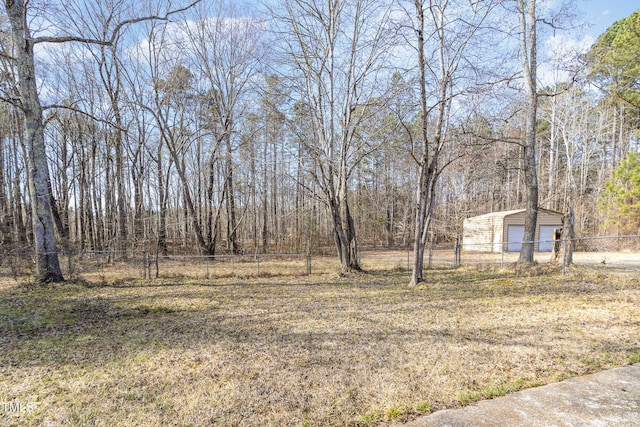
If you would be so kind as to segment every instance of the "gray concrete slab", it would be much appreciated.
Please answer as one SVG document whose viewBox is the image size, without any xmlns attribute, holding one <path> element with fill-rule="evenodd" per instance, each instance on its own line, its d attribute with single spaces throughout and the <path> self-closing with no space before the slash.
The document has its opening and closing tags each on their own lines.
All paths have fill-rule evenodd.
<svg viewBox="0 0 640 427">
<path fill-rule="evenodd" d="M 460 409 L 442 410 L 405 424 L 404 427 L 487 427 L 492 426 L 551 427 L 627 427 L 640 426 L 640 364 L 635 364 L 544 386 L 525 390 L 495 399 L 483 401 Z"/>
</svg>

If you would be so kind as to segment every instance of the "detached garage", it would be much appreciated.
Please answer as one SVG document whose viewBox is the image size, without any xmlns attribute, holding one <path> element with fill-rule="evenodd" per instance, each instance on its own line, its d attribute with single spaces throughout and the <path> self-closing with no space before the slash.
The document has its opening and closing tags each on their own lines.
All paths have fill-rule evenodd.
<svg viewBox="0 0 640 427">
<path fill-rule="evenodd" d="M 490 213 L 465 219 L 463 225 L 463 249 L 467 251 L 486 252 L 501 252 L 503 247 L 508 252 L 517 252 L 521 249 L 524 231 L 525 209 L 514 210 Z M 535 240 L 536 241 L 534 250 L 540 252 L 551 252 L 553 247 L 553 236 L 556 229 L 562 226 L 562 213 L 540 208 L 538 212 Z"/>
</svg>

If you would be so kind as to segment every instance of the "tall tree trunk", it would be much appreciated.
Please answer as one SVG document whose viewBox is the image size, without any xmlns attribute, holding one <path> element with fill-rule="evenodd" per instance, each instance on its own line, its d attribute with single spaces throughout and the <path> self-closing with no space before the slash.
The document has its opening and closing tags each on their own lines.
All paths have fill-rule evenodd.
<svg viewBox="0 0 640 427">
<path fill-rule="evenodd" d="M 195 235 L 198 246 L 205 255 L 214 255 L 214 249 L 205 241 L 204 236 L 193 201 L 185 166 L 184 159 L 179 159 L 176 144 L 170 130 L 167 131 L 166 142 L 168 147 L 181 183 L 184 198 L 185 240 L 188 234 L 188 226 L 189 218 Z"/>
<path fill-rule="evenodd" d="M 526 209 L 524 227 L 523 242 L 517 264 L 529 264 L 534 262 L 534 245 L 538 208 L 538 189 L 536 149 L 537 103 L 537 90 L 536 77 L 537 71 L 536 0 L 518 0 L 518 7 L 521 35 L 521 51 L 526 94 L 526 112 L 524 151 L 524 167 L 526 194 Z"/>
<path fill-rule="evenodd" d="M 79 229 L 77 233 L 80 240 L 79 244 L 82 251 L 86 249 L 87 235 L 87 230 L 90 230 L 89 221 L 90 204 L 87 200 L 88 189 L 87 174 L 88 162 L 84 148 L 80 148 L 79 151 L 80 160 L 79 167 L 80 170 L 78 180 L 79 200 L 78 225 Z"/>
<path fill-rule="evenodd" d="M 235 197 L 233 173 L 232 151 L 229 132 L 225 134 L 226 150 L 226 177 L 225 181 L 226 189 L 227 224 L 228 249 L 234 254 L 238 254 L 240 250 L 237 239 L 237 225 L 236 216 Z"/>
<path fill-rule="evenodd" d="M 163 161 L 162 138 L 157 146 L 157 179 L 159 204 L 157 237 L 156 248 L 156 252 L 164 256 L 168 256 L 167 237 L 167 227 L 168 195 L 167 186 L 164 168 Z M 167 175 L 169 175 L 169 169 L 167 168 Z"/>
<path fill-rule="evenodd" d="M 214 195 L 216 172 L 215 174 L 217 148 L 219 144 L 216 142 L 215 147 L 209 158 L 206 195 L 207 201 L 207 240 L 209 243 L 209 255 L 215 255 L 218 235 L 218 228 L 220 220 L 221 208 L 222 200 L 224 200 L 225 188 L 222 191 L 222 195 L 219 199 L 218 204 L 214 206 Z"/>
<path fill-rule="evenodd" d="M 133 162 L 134 166 L 131 170 L 131 177 L 133 184 L 134 196 L 133 231 L 133 240 L 132 245 L 136 250 L 140 248 L 140 244 L 144 237 L 143 204 L 143 185 L 145 177 L 144 174 L 144 168 L 141 157 L 140 149 L 139 147 L 136 151 Z"/>
<path fill-rule="evenodd" d="M 429 141 L 428 128 L 428 121 L 426 75 L 426 64 L 424 38 L 425 14 L 421 0 L 415 0 L 416 12 L 419 24 L 417 33 L 418 37 L 418 48 L 421 121 L 421 133 L 422 153 L 419 162 L 419 180 L 417 192 L 417 202 L 415 214 L 413 261 L 412 273 L 409 286 L 414 286 L 423 280 L 424 255 L 435 204 L 435 188 L 439 173 L 438 169 L 439 155 L 442 148 L 443 129 L 448 101 L 447 96 L 447 91 L 450 75 L 446 72 L 443 54 L 444 44 L 442 20 L 444 16 L 440 15 L 439 29 L 440 44 L 439 48 L 440 62 L 440 80 L 438 86 L 438 102 L 433 141 Z"/>
<path fill-rule="evenodd" d="M 122 120 L 119 107 L 118 102 L 114 100 L 113 105 L 116 110 L 116 128 L 113 142 L 115 150 L 115 161 L 116 163 L 115 172 L 117 206 L 117 221 L 118 225 L 117 232 L 117 250 L 126 251 L 128 241 L 127 228 L 127 207 L 124 183 L 125 179 L 123 147 L 123 143 Z"/>
<path fill-rule="evenodd" d="M 262 230 L 261 234 L 262 244 L 262 252 L 266 254 L 268 247 L 268 221 L 269 217 L 268 215 L 269 211 L 268 202 L 268 188 L 267 184 L 268 182 L 268 151 L 269 141 L 268 132 L 265 132 L 265 140 L 263 145 L 262 184 L 261 192 L 262 204 Z"/>
<path fill-rule="evenodd" d="M 13 229 L 15 233 L 13 239 L 14 243 L 25 244 L 29 239 L 25 222 L 24 208 L 25 203 L 22 191 L 24 183 L 20 173 L 17 168 L 18 163 L 19 165 L 18 154 L 22 147 L 24 152 L 22 140 L 23 133 L 13 130 L 11 141 L 11 154 L 12 152 L 11 162 L 17 170 L 11 180 L 11 189 L 10 193 Z M 12 125 L 19 129 L 19 126 L 14 119 Z"/>
<path fill-rule="evenodd" d="M 357 271 L 361 269 L 360 264 L 355 225 L 349 206 L 348 200 L 346 172 L 345 172 L 342 187 L 343 189 L 340 196 L 341 201 L 340 202 L 341 211 L 340 215 L 342 223 L 341 223 L 344 233 L 343 252 L 346 256 L 344 265 L 348 271 Z"/>
<path fill-rule="evenodd" d="M 347 272 L 352 271 L 351 264 L 352 264 L 351 255 L 349 248 L 349 244 L 346 232 L 342 227 L 343 223 L 342 219 L 340 203 L 335 198 L 330 201 L 330 208 L 332 220 L 334 240 L 337 250 L 341 265 L 341 272 Z"/>
<path fill-rule="evenodd" d="M 423 156 L 420 166 L 419 177 L 420 175 L 417 197 L 417 203 L 415 215 L 415 223 L 412 274 L 409 286 L 414 286 L 423 281 L 424 259 L 425 248 L 428 242 L 429 233 L 435 205 L 435 186 L 437 179 L 437 175 L 435 168 L 436 158 L 430 162 Z"/>
<path fill-rule="evenodd" d="M 277 143 L 275 138 L 271 138 L 272 132 L 270 138 L 270 145 L 272 148 L 272 156 L 271 164 L 272 162 L 271 175 L 271 207 L 273 223 L 273 233 L 276 251 L 281 252 L 280 244 L 281 244 L 282 231 L 280 227 L 280 218 L 278 206 L 277 171 Z"/>
<path fill-rule="evenodd" d="M 575 221 L 574 214 L 573 197 L 569 196 L 565 206 L 565 211 L 562 220 L 562 241 L 564 241 L 562 256 L 563 256 L 563 265 L 569 265 L 573 264 L 573 256 L 575 231 L 574 228 Z"/>
<path fill-rule="evenodd" d="M 552 97 L 550 132 L 549 163 L 548 169 L 547 208 L 553 210 L 556 202 L 554 199 L 555 188 L 556 184 L 557 166 L 556 167 L 558 149 L 556 124 L 557 110 L 557 96 Z"/>
<path fill-rule="evenodd" d="M 13 243 L 11 228 L 11 212 L 9 204 L 9 198 L 6 196 L 11 193 L 8 188 L 5 173 L 5 151 L 4 142 L 5 140 L 4 135 L 0 135 L 0 241 L 1 249 L 5 249 Z"/>
<path fill-rule="evenodd" d="M 302 145 L 299 143 L 298 148 L 296 177 L 295 191 L 296 195 L 295 196 L 296 232 L 298 239 L 298 251 L 305 247 L 305 243 L 309 245 L 311 242 L 305 242 L 309 237 L 308 229 L 310 226 L 310 221 L 307 220 L 307 209 L 304 197 L 304 190 L 302 184 L 303 174 Z M 308 246 L 306 249 L 311 250 Z"/>
<path fill-rule="evenodd" d="M 23 0 L 5 0 L 5 7 L 11 26 L 13 40 L 16 46 L 15 55 L 19 78 L 19 90 L 25 119 L 26 141 L 28 148 L 28 172 L 31 178 L 29 187 L 32 213 L 34 240 L 37 259 L 36 270 L 40 280 L 46 282 L 59 282 L 64 280 L 59 263 L 58 255 L 50 202 L 51 198 L 50 177 L 45 149 L 43 117 L 35 79 L 35 72 L 33 44 L 27 22 L 25 4 Z"/>
<path fill-rule="evenodd" d="M 24 180 L 26 180 L 26 186 L 28 191 L 31 179 L 28 172 L 23 175 L 18 173 L 14 176 L 13 187 L 15 194 L 15 200 L 16 202 L 15 211 L 17 215 L 16 222 L 16 228 L 17 232 L 16 241 L 24 245 L 32 243 L 33 237 L 33 232 L 29 229 L 28 224 L 31 220 L 30 213 L 30 209 L 23 191 Z M 13 164 L 17 166 L 20 162 L 18 154 L 21 150 L 22 158 L 26 159 L 28 157 L 26 144 L 24 140 L 25 134 L 22 130 L 23 122 L 18 125 L 15 121 L 14 124 L 18 130 L 14 133 L 13 144 L 14 149 L 13 154 Z"/>
<path fill-rule="evenodd" d="M 101 50 L 100 65 L 100 70 L 104 86 L 108 94 L 115 120 L 112 137 L 110 139 L 115 151 L 114 155 L 115 167 L 114 175 L 115 181 L 115 191 L 117 218 L 117 227 L 115 231 L 116 235 L 116 250 L 125 250 L 127 245 L 127 207 L 125 191 L 125 173 L 123 147 L 124 143 L 123 132 L 124 127 L 122 118 L 120 102 L 120 91 L 121 85 L 120 62 L 118 61 L 116 52 L 117 46 L 113 45 L 108 47 L 103 46 Z M 110 68 L 109 59 L 113 64 L 113 70 Z"/>
</svg>

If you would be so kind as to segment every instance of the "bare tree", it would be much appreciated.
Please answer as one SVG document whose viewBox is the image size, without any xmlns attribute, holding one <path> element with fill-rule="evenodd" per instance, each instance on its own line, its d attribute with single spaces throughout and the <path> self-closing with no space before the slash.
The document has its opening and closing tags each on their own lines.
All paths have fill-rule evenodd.
<svg viewBox="0 0 640 427">
<path fill-rule="evenodd" d="M 11 27 L 14 45 L 14 58 L 19 77 L 20 106 L 24 114 L 30 178 L 29 186 L 32 209 L 34 239 L 37 258 L 37 273 L 43 282 L 56 282 L 64 280 L 59 264 L 52 212 L 50 175 L 45 151 L 43 115 L 36 82 L 34 46 L 39 43 L 60 43 L 75 42 L 107 46 L 112 45 L 122 29 L 133 23 L 149 20 L 167 19 L 171 15 L 187 8 L 182 8 L 160 14 L 121 20 L 113 28 L 108 36 L 99 39 L 77 35 L 60 34 L 62 35 L 32 37 L 28 23 L 30 22 L 28 3 L 23 0 L 5 0 L 4 5 Z"/>
<path fill-rule="evenodd" d="M 333 228 L 333 235 L 343 271 L 360 269 L 355 226 L 349 200 L 351 177 L 357 165 L 372 149 L 368 142 L 359 140 L 357 130 L 365 121 L 376 103 L 368 103 L 378 94 L 376 84 L 381 73 L 380 65 L 388 43 L 385 27 L 389 10 L 380 9 L 378 2 L 369 0 L 319 2 L 321 1 L 284 0 L 283 4 L 284 12 L 277 15 L 276 25 L 288 74 L 287 79 L 292 88 L 293 95 L 302 100 L 306 116 L 310 122 L 312 130 L 310 135 L 298 135 L 307 152 L 313 159 L 315 169 L 311 172 L 323 194 L 323 200 L 329 211 Z"/>
<path fill-rule="evenodd" d="M 410 286 L 414 286 L 423 280 L 424 254 L 428 240 L 436 202 L 436 187 L 440 174 L 456 157 L 455 153 L 446 153 L 452 101 L 457 96 L 461 94 L 462 88 L 456 86 L 455 79 L 461 71 L 461 62 L 465 60 L 465 56 L 468 46 L 493 7 L 492 1 L 481 5 L 473 4 L 467 9 L 461 9 L 462 2 L 455 3 L 448 0 L 414 0 L 412 18 L 414 31 L 417 38 L 418 84 L 420 91 L 420 131 L 417 144 L 419 148 L 415 157 L 419 166 L 415 219 L 413 260 Z M 467 14 L 464 20 L 454 19 L 457 14 Z M 449 155 L 449 159 L 442 159 L 445 154 Z M 408 135 L 412 139 L 412 133 L 409 129 Z"/>
<path fill-rule="evenodd" d="M 11 34 L 3 30 L 0 34 L 0 72 L 3 78 L 0 83 L 1 97 L 5 102 L 0 105 L 0 115 L 2 122 L 0 126 L 0 181 L 0 225 L 1 235 L 0 242 L 2 254 L 16 249 L 18 245 L 26 244 L 29 239 L 25 222 L 27 219 L 23 207 L 27 202 L 23 196 L 23 185 L 29 183 L 23 165 L 23 154 L 26 150 L 23 135 L 24 121 L 19 107 L 11 101 L 19 98 L 18 86 L 16 71 L 12 57 L 13 44 Z"/>
<path fill-rule="evenodd" d="M 227 216 L 227 240 L 228 248 L 233 254 L 241 251 L 237 231 L 238 227 L 234 170 L 234 153 L 238 147 L 236 142 L 238 138 L 237 123 L 244 114 L 246 96 L 256 75 L 261 53 L 261 39 L 263 24 L 260 20 L 247 17 L 238 17 L 232 3 L 223 1 L 216 5 L 203 5 L 197 11 L 197 19 L 184 25 L 183 30 L 189 42 L 186 48 L 198 78 L 204 80 L 208 85 L 206 92 L 202 94 L 203 100 L 208 106 L 210 126 L 215 138 L 214 149 L 210 155 L 215 156 L 219 146 L 224 149 L 224 191 Z"/>
<path fill-rule="evenodd" d="M 147 111 L 151 113 L 156 121 L 162 143 L 167 147 L 180 181 L 185 212 L 185 221 L 189 220 L 198 246 L 203 254 L 215 255 L 215 238 L 208 240 L 203 229 L 193 191 L 190 185 L 186 160 L 191 147 L 194 143 L 196 130 L 192 127 L 193 107 L 193 96 L 192 89 L 193 77 L 189 69 L 181 65 L 175 65 L 166 74 L 166 79 L 161 79 L 156 68 L 152 72 L 154 76 L 153 81 L 153 108 L 146 106 Z M 153 49 L 151 53 L 156 67 L 158 64 L 158 52 Z M 167 51 L 163 54 L 166 61 L 167 56 L 171 56 L 173 52 Z M 160 30 L 161 34 L 166 34 L 166 25 Z M 156 48 L 165 49 L 164 43 L 160 43 Z M 158 158 L 161 163 L 162 152 L 158 151 Z M 164 39 L 164 35 L 159 36 Z"/>
</svg>

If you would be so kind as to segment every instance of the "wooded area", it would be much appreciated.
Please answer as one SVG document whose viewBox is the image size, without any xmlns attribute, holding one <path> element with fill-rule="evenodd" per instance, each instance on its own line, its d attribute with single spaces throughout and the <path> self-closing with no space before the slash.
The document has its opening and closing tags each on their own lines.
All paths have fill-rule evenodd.
<svg viewBox="0 0 640 427">
<path fill-rule="evenodd" d="M 453 242 L 461 233 L 463 219 L 493 211 L 526 208 L 534 215 L 537 207 L 564 212 L 570 200 L 575 210 L 575 235 L 638 233 L 640 222 L 639 141 L 640 11 L 612 26 L 590 49 L 576 52 L 549 48 L 576 20 L 568 1 L 555 9 L 537 8 L 535 0 L 421 0 L 285 1 L 260 5 L 223 0 L 189 3 L 117 1 L 111 2 L 5 0 L 0 29 L 1 98 L 0 111 L 0 250 L 3 254 L 37 252 L 39 272 L 46 281 L 63 279 L 56 272 L 56 251 L 127 250 L 155 253 L 298 253 L 335 244 L 343 270 L 359 269 L 358 245 L 416 245 L 413 283 L 420 281 L 426 242 Z"/>
</svg>

